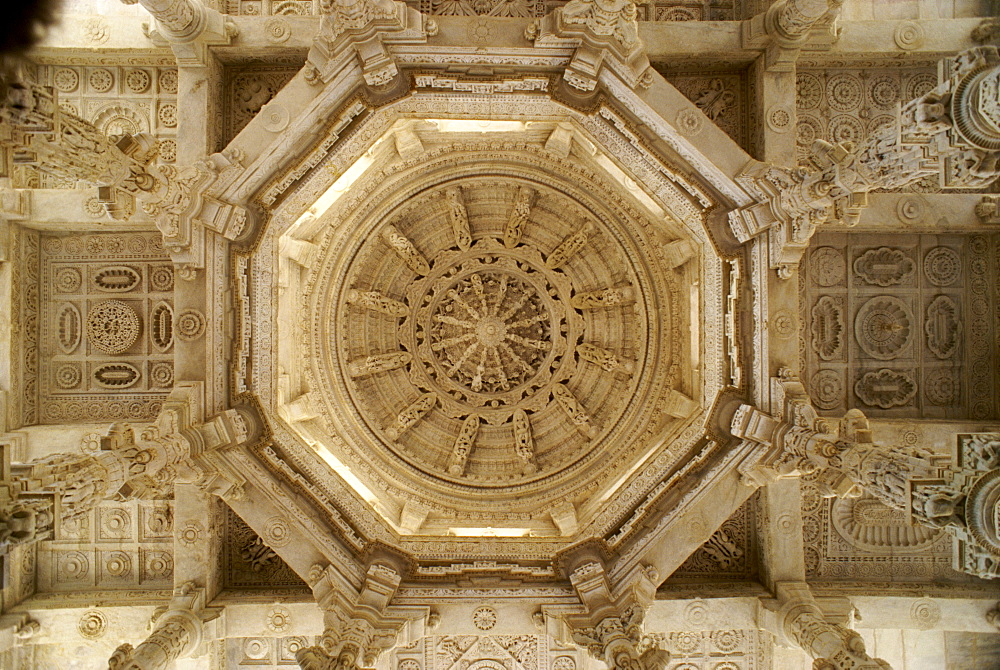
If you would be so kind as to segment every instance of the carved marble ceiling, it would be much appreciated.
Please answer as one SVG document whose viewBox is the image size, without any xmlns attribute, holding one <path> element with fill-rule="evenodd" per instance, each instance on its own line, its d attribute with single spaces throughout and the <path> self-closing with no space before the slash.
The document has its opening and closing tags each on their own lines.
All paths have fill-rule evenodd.
<svg viewBox="0 0 1000 670">
<path fill-rule="evenodd" d="M 139 0 L 134 8 L 87 0 L 35 52 L 18 106 L 3 108 L 0 195 L 1 320 L 0 549 L 0 658 L 13 667 L 59 667 L 68 653 L 90 668 L 202 667 L 377 668 L 381 670 L 721 670 L 799 667 L 810 657 L 825 668 L 941 667 L 973 667 L 995 657 L 1000 544 L 1000 463 L 996 277 L 1000 270 L 997 209 L 999 28 L 978 19 L 987 3 L 960 3 L 896 3 L 892 21 L 874 21 L 875 2 L 810 0 L 502 1 Z"/>
</svg>

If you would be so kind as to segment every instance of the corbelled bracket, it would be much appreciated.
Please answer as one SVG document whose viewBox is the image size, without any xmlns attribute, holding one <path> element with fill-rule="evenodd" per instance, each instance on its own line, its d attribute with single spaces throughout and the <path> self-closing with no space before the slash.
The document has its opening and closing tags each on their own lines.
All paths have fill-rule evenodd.
<svg viewBox="0 0 1000 670">
<path fill-rule="evenodd" d="M 524 35 L 538 47 L 575 48 L 572 58 L 563 75 L 566 83 L 585 94 L 595 90 L 602 67 L 607 64 L 632 88 L 650 86 L 653 73 L 638 35 L 637 8 L 631 0 L 572 0 L 564 6 L 557 8 L 529 27 Z"/>
<path fill-rule="evenodd" d="M 319 33 L 315 39 L 307 60 L 307 80 L 329 82 L 352 63 L 352 58 L 357 57 L 365 82 L 372 87 L 382 87 L 391 84 L 398 75 L 398 69 L 389 49 L 390 44 L 425 44 L 427 37 L 437 34 L 437 23 L 399 0 L 322 0 L 321 9 L 323 16 Z"/>
</svg>

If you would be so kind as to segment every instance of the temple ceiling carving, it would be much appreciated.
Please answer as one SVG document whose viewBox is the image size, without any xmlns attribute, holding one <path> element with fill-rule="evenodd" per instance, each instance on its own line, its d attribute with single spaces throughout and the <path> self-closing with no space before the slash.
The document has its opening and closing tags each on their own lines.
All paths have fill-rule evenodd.
<svg viewBox="0 0 1000 670">
<path fill-rule="evenodd" d="M 995 178 L 1000 170 L 997 23 L 958 19 L 866 21 L 860 0 L 457 1 L 442 0 L 136 0 L 140 5 L 59 28 L 70 47 L 47 43 L 0 114 L 0 301 L 0 346 L 10 360 L 0 373 L 0 658 L 52 665 L 73 644 L 112 668 L 193 655 L 217 669 L 246 666 L 397 670 L 649 670 L 774 668 L 790 658 L 884 670 L 881 629 L 983 649 L 954 657 L 991 656 L 983 636 L 1000 622 L 989 580 L 1000 576 L 1000 408 L 996 395 L 998 234 Z"/>
</svg>

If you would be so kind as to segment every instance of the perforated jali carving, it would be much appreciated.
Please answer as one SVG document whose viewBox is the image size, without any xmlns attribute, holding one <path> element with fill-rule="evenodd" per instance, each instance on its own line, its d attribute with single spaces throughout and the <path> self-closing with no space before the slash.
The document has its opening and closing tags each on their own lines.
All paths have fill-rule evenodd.
<svg viewBox="0 0 1000 670">
<path fill-rule="evenodd" d="M 810 394 L 817 408 L 840 413 L 853 406 L 876 415 L 982 419 L 997 416 L 992 364 L 997 354 L 994 334 L 993 286 L 986 280 L 996 260 L 995 239 L 985 236 L 835 234 L 823 233 L 815 237 L 800 274 L 801 306 L 804 329 L 800 344 Z"/>
<path fill-rule="evenodd" d="M 45 234 L 41 238 L 41 308 L 39 377 L 40 421 L 44 423 L 111 420 L 144 420 L 154 418 L 173 383 L 173 267 L 162 247 L 162 237 L 154 232 L 58 236 Z"/>
</svg>

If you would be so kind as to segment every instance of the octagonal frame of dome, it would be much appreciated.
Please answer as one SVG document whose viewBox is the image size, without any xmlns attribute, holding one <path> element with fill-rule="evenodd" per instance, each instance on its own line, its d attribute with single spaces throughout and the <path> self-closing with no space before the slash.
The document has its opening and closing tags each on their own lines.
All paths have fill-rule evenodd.
<svg viewBox="0 0 1000 670">
<path fill-rule="evenodd" d="M 635 112 L 608 100 L 586 114 L 547 95 L 511 94 L 487 114 L 474 97 L 417 90 L 408 97 L 375 107 L 358 98 L 339 97 L 340 105 L 326 107 L 326 131 L 316 136 L 320 107 L 314 106 L 296 132 L 308 148 L 292 166 L 256 166 L 257 202 L 271 214 L 265 227 L 244 236 L 255 241 L 236 261 L 237 276 L 245 278 L 243 321 L 260 325 L 237 351 L 236 390 L 256 392 L 273 427 L 275 446 L 261 457 L 274 475 L 294 484 L 319 506 L 335 506 L 334 526 L 349 509 L 351 533 L 361 526 L 368 537 L 395 545 L 419 559 L 454 558 L 454 547 L 445 550 L 440 538 L 480 532 L 516 539 L 505 551 L 504 537 L 487 544 L 462 543 L 462 556 L 492 557 L 512 551 L 525 560 L 549 558 L 583 534 L 603 535 L 616 544 L 631 536 L 637 522 L 652 513 L 656 499 L 696 461 L 707 462 L 720 455 L 727 438 L 711 415 L 719 394 L 739 377 L 739 333 L 732 313 L 741 259 L 724 260 L 717 244 L 735 252 L 723 212 L 748 200 L 740 188 L 661 118 L 643 117 L 655 138 L 641 138 L 634 129 Z M 702 375 L 658 403 L 664 419 L 648 445 L 633 447 L 633 458 L 598 485 L 578 486 L 572 493 L 532 499 L 520 509 L 511 510 L 512 494 L 485 510 L 441 498 L 442 486 L 456 484 L 445 463 L 438 470 L 434 489 L 422 485 L 417 475 L 402 484 L 358 454 L 364 453 L 330 431 L 331 399 L 323 397 L 321 381 L 292 354 L 301 350 L 296 342 L 274 337 L 281 324 L 294 324 L 293 299 L 323 254 L 311 239 L 341 211 L 353 208 L 378 186 L 379 179 L 364 180 L 372 169 L 388 174 L 378 162 L 393 154 L 400 163 L 428 154 L 420 135 L 454 134 L 453 143 L 480 141 L 527 155 L 532 150 L 556 160 L 583 162 L 643 216 L 674 219 L 673 236 L 665 235 L 656 256 L 687 278 L 682 298 L 688 320 L 706 327 L 690 329 L 688 366 Z M 252 277 L 272 277 L 280 287 L 254 286 Z M 395 468 L 420 474 L 396 455 Z M 421 418 L 419 402 L 401 409 Z M 264 348 L 276 347 L 280 355 L 271 359 Z M 276 296 L 277 306 L 261 298 L 266 295 Z M 378 438 L 370 432 L 359 444 Z M 301 128 L 312 128 L 305 141 Z M 285 332 L 303 332 L 297 325 Z"/>
</svg>

